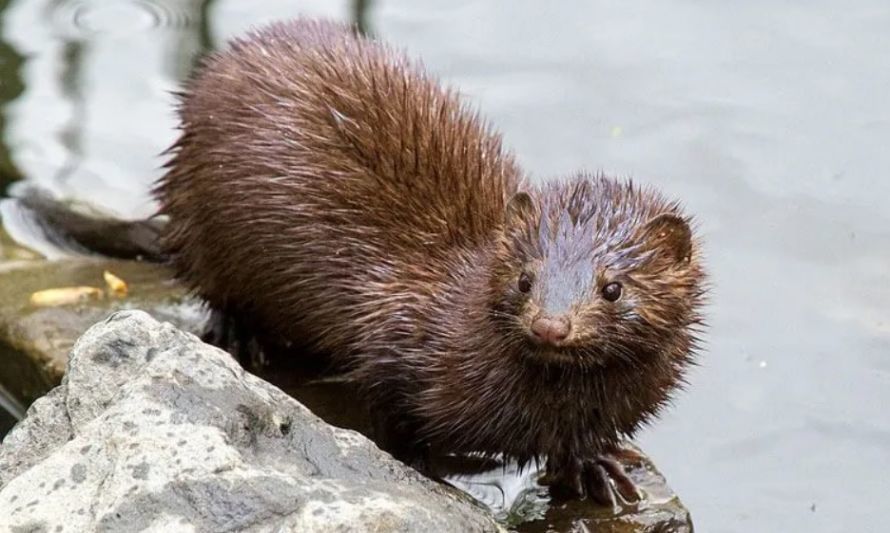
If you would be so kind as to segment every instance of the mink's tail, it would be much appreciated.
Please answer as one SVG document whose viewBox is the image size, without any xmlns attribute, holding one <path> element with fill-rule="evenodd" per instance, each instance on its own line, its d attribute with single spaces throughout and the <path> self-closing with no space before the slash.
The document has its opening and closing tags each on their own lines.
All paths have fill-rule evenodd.
<svg viewBox="0 0 890 533">
<path fill-rule="evenodd" d="M 158 217 L 141 220 L 123 220 L 95 213 L 87 213 L 68 202 L 57 199 L 45 191 L 32 187 L 23 191 L 18 196 L 0 201 L 0 212 L 4 227 L 11 236 L 51 258 L 73 254 L 84 255 L 101 255 L 115 258 L 144 260 L 152 262 L 165 262 L 166 258 L 160 247 L 160 234 L 166 222 Z"/>
</svg>

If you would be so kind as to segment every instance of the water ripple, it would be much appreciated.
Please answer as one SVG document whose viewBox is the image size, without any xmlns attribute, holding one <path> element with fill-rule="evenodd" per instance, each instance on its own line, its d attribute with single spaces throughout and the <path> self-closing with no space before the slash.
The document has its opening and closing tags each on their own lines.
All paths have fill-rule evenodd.
<svg viewBox="0 0 890 533">
<path fill-rule="evenodd" d="M 100 35 L 124 35 L 137 32 L 167 29 L 180 29 L 194 24 L 193 15 L 186 10 L 188 3 L 169 0 L 63 0 L 56 5 L 52 12 L 52 24 L 58 32 L 69 38 L 84 38 Z"/>
</svg>

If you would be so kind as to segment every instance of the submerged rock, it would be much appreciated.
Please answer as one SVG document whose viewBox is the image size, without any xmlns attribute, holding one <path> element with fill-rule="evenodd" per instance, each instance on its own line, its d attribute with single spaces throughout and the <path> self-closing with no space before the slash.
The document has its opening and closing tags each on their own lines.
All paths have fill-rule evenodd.
<svg viewBox="0 0 890 533">
<path fill-rule="evenodd" d="M 158 319 L 171 322 L 186 331 L 197 332 L 203 327 L 206 314 L 199 300 L 189 297 L 185 289 L 172 281 L 169 270 L 154 264 L 81 257 L 58 261 L 28 259 L 0 262 L 0 361 L 0 383 L 14 399 L 27 405 L 60 383 L 65 371 L 69 351 L 75 342 L 89 327 L 117 310 L 126 309 L 142 309 Z M 93 287 L 101 294 L 100 298 L 85 298 L 75 302 L 57 305 L 35 305 L 33 297 L 36 292 L 65 287 Z M 102 275 L 107 271 L 126 281 L 130 290 L 127 295 L 102 294 L 107 284 Z"/>
<path fill-rule="evenodd" d="M 119 312 L 89 330 L 74 346 L 63 384 L 33 404 L 25 419 L 9 434 L 0 449 L 0 531 L 187 531 L 496 531 L 501 529 L 485 510 L 461 493 L 425 478 L 387 455 L 358 433 L 329 426 L 284 392 L 243 371 L 228 355 L 167 324 L 161 325 L 142 311 Z"/>
<path fill-rule="evenodd" d="M 515 463 L 502 464 L 497 462 L 474 472 L 448 476 L 448 481 L 487 505 L 501 522 L 516 528 L 520 533 L 569 532 L 648 533 L 692 533 L 693 529 L 690 515 L 651 461 L 638 448 L 627 442 L 618 458 L 644 496 L 639 502 L 629 503 L 618 499 L 614 508 L 604 507 L 587 500 L 552 503 L 546 489 L 536 482 L 542 472 L 533 464 L 520 469 Z"/>
</svg>

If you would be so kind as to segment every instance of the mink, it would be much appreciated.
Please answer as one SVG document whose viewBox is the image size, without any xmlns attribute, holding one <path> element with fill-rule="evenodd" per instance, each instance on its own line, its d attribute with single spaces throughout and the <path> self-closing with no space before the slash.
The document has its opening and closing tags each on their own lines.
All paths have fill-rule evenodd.
<svg viewBox="0 0 890 533">
<path fill-rule="evenodd" d="M 475 452 L 526 461 L 547 459 L 547 480 L 555 494 L 613 499 L 612 483 L 625 500 L 638 497 L 632 483 L 611 456 L 621 442 L 657 416 L 684 382 L 684 371 L 694 362 L 706 290 L 699 240 L 681 206 L 650 187 L 585 171 L 541 181 L 530 179 L 490 125 L 453 90 L 445 87 L 401 51 L 329 21 L 298 20 L 271 24 L 232 41 L 226 49 L 209 56 L 180 93 L 181 133 L 155 191 L 161 213 L 170 219 L 161 232 L 161 248 L 180 278 L 213 307 L 255 330 L 264 344 L 298 342 L 310 352 L 325 353 L 348 370 L 371 406 L 384 446 L 399 456 Z"/>
</svg>

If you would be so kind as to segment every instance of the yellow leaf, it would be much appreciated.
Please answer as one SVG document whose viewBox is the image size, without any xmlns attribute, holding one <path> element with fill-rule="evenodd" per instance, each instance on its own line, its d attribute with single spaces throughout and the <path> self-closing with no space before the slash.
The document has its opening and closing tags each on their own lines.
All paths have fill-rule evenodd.
<svg viewBox="0 0 890 533">
<path fill-rule="evenodd" d="M 95 300 L 102 299 L 103 295 L 102 290 L 94 287 L 82 286 L 70 287 L 48 289 L 35 292 L 30 296 L 30 304 L 37 306 L 58 306 L 71 304 L 89 300 Z"/>
<path fill-rule="evenodd" d="M 114 296 L 126 296 L 128 292 L 128 285 L 120 278 L 108 271 L 104 271 L 103 276 L 109 291 Z"/>
</svg>

